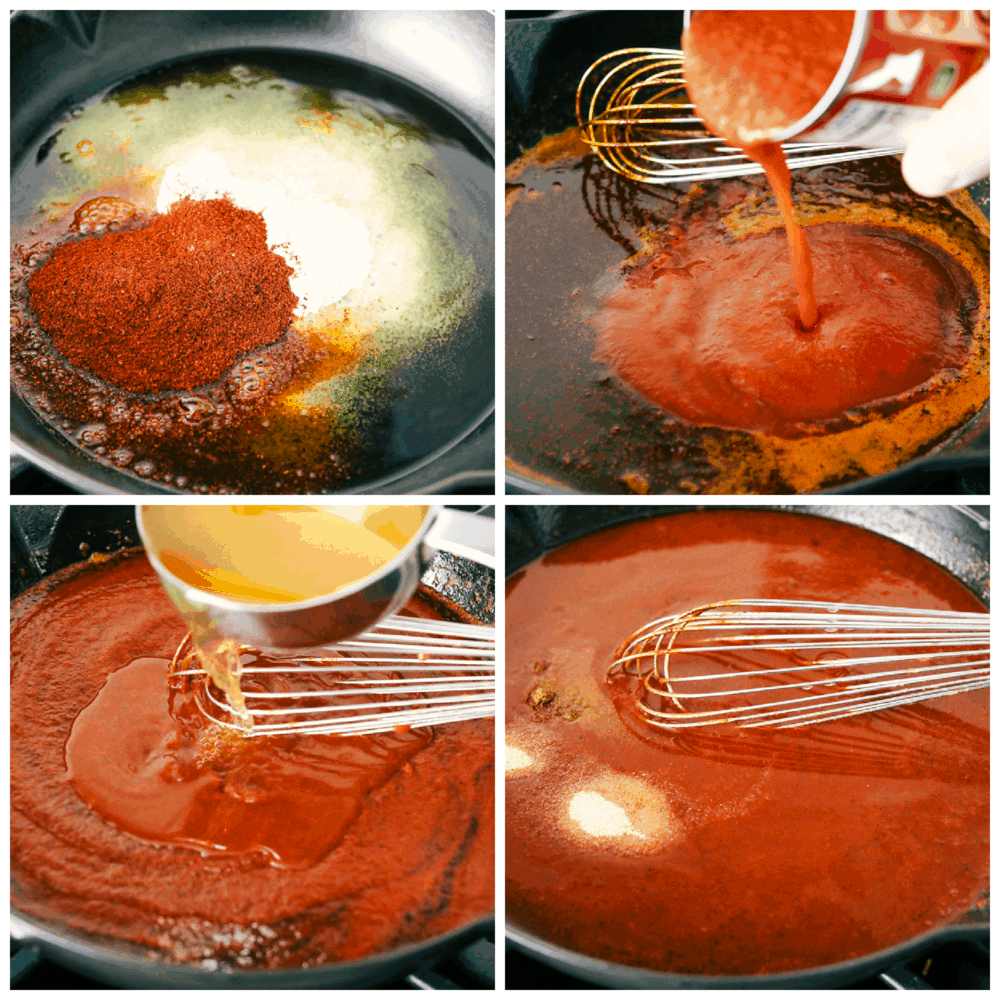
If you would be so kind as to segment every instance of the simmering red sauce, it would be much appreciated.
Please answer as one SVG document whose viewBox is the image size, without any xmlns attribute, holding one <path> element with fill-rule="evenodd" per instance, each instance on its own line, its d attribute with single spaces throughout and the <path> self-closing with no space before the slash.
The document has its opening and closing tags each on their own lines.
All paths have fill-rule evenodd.
<svg viewBox="0 0 1000 1000">
<path fill-rule="evenodd" d="M 484 915 L 493 908 L 493 725 L 489 720 L 367 737 L 228 737 L 202 717 L 184 688 L 167 693 L 168 660 L 187 631 L 141 553 L 120 555 L 108 563 L 72 567 L 19 598 L 12 608 L 12 900 L 20 911 L 91 933 L 138 943 L 174 960 L 260 968 L 303 967 L 356 958 L 431 937 Z M 431 608 L 415 599 L 409 613 L 435 618 Z"/>
<path fill-rule="evenodd" d="M 719 726 L 674 734 L 648 726 L 635 714 L 636 679 L 605 677 L 620 641 L 653 618 L 731 597 L 787 597 L 980 611 L 981 603 L 953 577 L 918 553 L 851 525 L 780 512 L 716 511 L 670 515 L 603 531 L 553 551 L 507 581 L 507 912 L 515 924 L 554 943 L 599 959 L 677 973 L 715 975 L 778 973 L 842 961 L 905 941 L 977 907 L 988 889 L 989 776 L 988 693 L 977 692 L 796 730 L 766 731 Z"/>
<path fill-rule="evenodd" d="M 711 130 L 761 164 L 776 197 L 790 247 L 787 258 L 779 251 L 773 234 L 749 237 L 734 245 L 697 219 L 687 234 L 675 233 L 671 247 L 634 267 L 623 284 L 604 299 L 591 321 L 601 332 L 597 357 L 610 363 L 621 378 L 666 411 L 695 423 L 788 437 L 803 433 L 803 423 L 832 421 L 869 404 L 890 404 L 941 374 L 957 372 L 969 358 L 970 342 L 959 330 L 966 290 L 931 248 L 887 230 L 840 225 L 812 226 L 805 230 L 795 220 L 789 168 L 774 135 L 807 114 L 833 80 L 850 40 L 854 12 L 706 12 L 696 13 L 684 37 L 685 80 L 698 112 Z"/>
<path fill-rule="evenodd" d="M 259 851 L 284 866 L 310 866 L 327 855 L 359 812 L 368 793 L 384 784 L 414 755 L 432 743 L 429 730 L 356 737 L 302 739 L 294 736 L 247 740 L 207 724 L 192 699 L 177 692 L 165 698 L 164 683 L 170 661 L 142 656 L 111 674 L 95 698 L 75 719 L 66 748 L 67 774 L 81 798 L 102 817 L 122 829 L 148 840 L 234 854 Z"/>
</svg>

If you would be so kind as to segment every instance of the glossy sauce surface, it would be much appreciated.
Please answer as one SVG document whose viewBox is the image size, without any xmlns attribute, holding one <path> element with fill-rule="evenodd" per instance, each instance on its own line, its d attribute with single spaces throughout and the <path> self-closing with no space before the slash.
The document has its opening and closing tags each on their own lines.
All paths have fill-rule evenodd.
<svg viewBox="0 0 1000 1000">
<path fill-rule="evenodd" d="M 715 727 L 675 735 L 651 728 L 634 715 L 635 679 L 605 680 L 616 646 L 634 630 L 660 615 L 735 596 L 797 597 L 977 611 L 983 607 L 961 584 L 930 561 L 900 545 L 850 525 L 780 512 L 718 511 L 671 515 L 607 530 L 563 546 L 509 579 L 507 599 L 507 911 L 515 924 L 561 946 L 608 961 L 679 973 L 710 975 L 772 973 L 815 967 L 870 953 L 945 923 L 979 904 L 988 888 L 988 694 L 981 692 L 783 733 Z"/>
<path fill-rule="evenodd" d="M 206 724 L 190 694 L 175 690 L 165 698 L 164 683 L 170 661 L 141 657 L 111 674 L 93 701 L 76 717 L 66 747 L 67 774 L 78 794 L 100 816 L 118 828 L 155 843 L 174 844 L 228 854 L 259 852 L 281 866 L 305 868 L 321 860 L 334 848 L 372 790 L 385 784 L 408 760 L 433 742 L 428 729 L 363 737 L 271 737 L 249 740 Z"/>
<path fill-rule="evenodd" d="M 168 702 L 166 665 L 186 630 L 141 552 L 63 571 L 20 597 L 12 608 L 12 900 L 21 911 L 92 934 L 134 942 L 179 962 L 215 963 L 224 968 L 294 968 L 352 959 L 437 935 L 488 913 L 493 907 L 493 728 L 491 720 L 368 738 L 303 736 L 246 740 L 221 738 L 180 691 Z M 414 600 L 409 612 L 435 618 L 428 606 Z"/>
</svg>

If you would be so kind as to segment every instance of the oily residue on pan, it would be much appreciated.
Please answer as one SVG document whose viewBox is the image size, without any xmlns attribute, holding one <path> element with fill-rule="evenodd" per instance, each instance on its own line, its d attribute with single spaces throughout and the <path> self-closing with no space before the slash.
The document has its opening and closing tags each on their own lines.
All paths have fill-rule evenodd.
<svg viewBox="0 0 1000 1000">
<path fill-rule="evenodd" d="M 887 472 L 948 442 L 982 407 L 989 395 L 988 344 L 988 223 L 964 191 L 947 199 L 922 199 L 905 188 L 895 159 L 863 161 L 793 174 L 797 216 L 805 226 L 830 223 L 877 227 L 925 249 L 956 274 L 962 286 L 973 285 L 959 316 L 969 347 L 969 358 L 959 371 L 946 371 L 916 392 L 882 407 L 850 409 L 838 422 L 805 424 L 792 435 L 728 430 L 685 422 L 654 405 L 620 381 L 607 364 L 595 358 L 596 332 L 588 322 L 620 282 L 623 270 L 667 249 L 691 225 L 729 241 L 769 232 L 781 225 L 772 197 L 762 176 L 684 186 L 641 186 L 608 172 L 570 130 L 541 143 L 507 169 L 507 457 L 509 469 L 554 486 L 610 493 L 793 493 L 828 488 Z"/>
</svg>

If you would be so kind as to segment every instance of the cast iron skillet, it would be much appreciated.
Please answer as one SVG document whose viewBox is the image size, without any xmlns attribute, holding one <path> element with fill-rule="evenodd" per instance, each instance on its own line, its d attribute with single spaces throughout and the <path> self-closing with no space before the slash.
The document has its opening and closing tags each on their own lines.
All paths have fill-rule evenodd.
<svg viewBox="0 0 1000 1000">
<path fill-rule="evenodd" d="M 494 20 L 487 12 L 237 11 L 18 11 L 11 20 L 11 166 L 45 154 L 45 143 L 68 110 L 137 75 L 199 59 L 262 65 L 299 82 L 344 87 L 403 106 L 444 136 L 458 140 L 492 172 L 494 155 Z M 402 364 L 394 379 L 392 405 L 372 422 L 370 435 L 383 455 L 381 465 L 366 481 L 349 483 L 341 492 L 395 493 L 458 492 L 463 486 L 492 485 L 494 461 L 494 309 L 492 236 L 477 250 L 483 286 L 442 359 Z M 159 493 L 175 491 L 95 461 L 41 421 L 24 401 L 11 393 L 12 444 L 47 473 L 83 493 Z M 464 180 L 467 195 L 481 203 L 480 225 L 492 229 L 494 192 Z M 440 65 L 438 44 L 452 45 L 468 61 L 463 65 Z"/>
<path fill-rule="evenodd" d="M 474 939 L 493 936 L 494 918 L 492 913 L 432 939 L 351 962 L 299 970 L 221 972 L 149 959 L 145 950 L 124 942 L 109 943 L 19 914 L 11 907 L 11 938 L 75 972 L 126 989 L 304 989 L 370 987 L 392 981 L 453 956 Z M 12 598 L 42 579 L 97 552 L 112 552 L 139 544 L 132 506 L 14 506 L 11 510 L 11 594 Z M 420 594 L 450 616 L 492 624 L 494 594 L 493 573 L 459 556 L 437 555 L 423 578 Z"/>
<path fill-rule="evenodd" d="M 643 46 L 679 49 L 683 22 L 683 10 L 654 11 L 570 11 L 548 12 L 508 11 L 505 23 L 505 164 L 509 164 L 547 135 L 557 134 L 575 123 L 575 94 L 582 72 L 600 56 L 620 48 Z M 964 475 L 973 487 L 967 492 L 986 492 L 978 483 L 986 481 L 989 465 L 987 404 L 953 439 L 930 456 L 904 464 L 894 471 L 821 492 L 833 494 L 907 494 L 928 492 L 922 487 L 947 474 Z M 509 492 L 535 494 L 573 494 L 576 490 L 510 471 L 505 475 Z M 979 207 L 989 219 L 989 178 L 967 189 Z M 516 403 L 508 391 L 509 406 Z"/>
<path fill-rule="evenodd" d="M 738 506 L 508 506 L 506 514 L 506 574 L 510 575 L 559 546 L 582 536 L 630 521 L 695 510 L 754 509 L 798 512 L 854 524 L 899 542 L 919 552 L 948 570 L 988 605 L 989 599 L 989 508 L 947 506 L 759 505 Z M 959 939 L 981 938 L 989 929 L 989 911 L 968 913 L 954 922 L 889 949 L 841 963 L 784 974 L 748 976 L 703 976 L 679 975 L 614 964 L 553 945 L 507 921 L 506 936 L 517 948 L 559 971 L 602 986 L 623 989 L 803 989 L 830 988 L 862 980 L 936 944 Z"/>
</svg>

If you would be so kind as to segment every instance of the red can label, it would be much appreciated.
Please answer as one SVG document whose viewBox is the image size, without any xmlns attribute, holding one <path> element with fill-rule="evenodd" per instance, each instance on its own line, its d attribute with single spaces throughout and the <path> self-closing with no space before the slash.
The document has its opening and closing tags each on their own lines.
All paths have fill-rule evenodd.
<svg viewBox="0 0 1000 1000">
<path fill-rule="evenodd" d="M 844 61 L 854 62 L 846 84 L 812 124 L 795 136 L 796 141 L 808 135 L 809 140 L 875 147 L 899 145 L 905 129 L 933 115 L 989 58 L 989 11 L 870 11 L 867 28 L 859 46 L 853 43 Z"/>
</svg>

